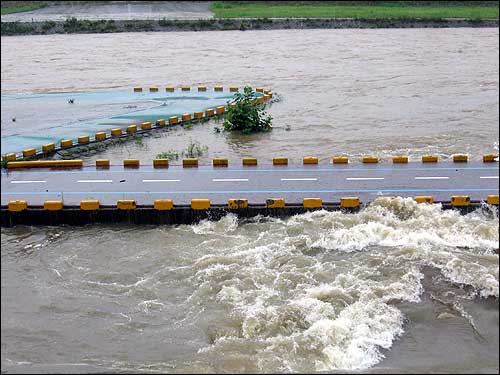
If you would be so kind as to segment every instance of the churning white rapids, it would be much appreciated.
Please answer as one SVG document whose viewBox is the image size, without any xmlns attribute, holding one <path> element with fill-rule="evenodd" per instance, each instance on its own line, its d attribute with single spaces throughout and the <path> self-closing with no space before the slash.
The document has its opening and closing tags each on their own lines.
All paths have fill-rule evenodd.
<svg viewBox="0 0 500 375">
<path fill-rule="evenodd" d="M 2 277 L 7 287 L 2 309 L 10 321 L 24 299 L 18 295 L 27 289 L 37 291 L 25 314 L 56 314 L 57 320 L 49 321 L 39 354 L 48 364 L 61 362 L 57 357 L 59 351 L 72 352 L 75 362 L 112 369 L 205 372 L 289 372 L 347 370 L 365 370 L 384 362 L 384 358 L 412 325 L 412 309 L 418 309 L 426 292 L 424 282 L 426 269 L 433 269 L 430 298 L 444 308 L 428 325 L 443 320 L 453 321 L 463 330 L 487 336 L 474 317 L 484 300 L 498 300 L 498 214 L 489 205 L 465 216 L 454 210 L 443 210 L 440 205 L 418 204 L 410 198 L 380 198 L 359 213 L 316 211 L 284 219 L 263 217 L 242 221 L 230 214 L 218 221 L 203 221 L 197 224 L 166 227 L 89 226 L 82 228 L 28 228 L 2 229 L 2 273 L 16 273 L 16 268 L 23 267 L 23 282 Z M 25 324 L 17 341 L 23 347 L 28 345 L 23 338 L 44 335 L 36 330 L 43 317 L 38 316 Z M 6 360 L 21 361 L 25 352 L 14 350 L 15 342 L 9 339 L 5 348 Z M 2 319 L 2 339 L 8 339 L 17 330 Z M 51 340 L 48 332 L 54 332 L 58 340 Z"/>
</svg>

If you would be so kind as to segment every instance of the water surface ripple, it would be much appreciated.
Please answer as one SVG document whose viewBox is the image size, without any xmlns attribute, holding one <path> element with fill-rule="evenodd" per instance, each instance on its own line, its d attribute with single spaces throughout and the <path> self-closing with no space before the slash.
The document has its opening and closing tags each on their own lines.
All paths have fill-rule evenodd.
<svg viewBox="0 0 500 375">
<path fill-rule="evenodd" d="M 2 372 L 168 372 L 172 373 L 311 372 L 417 373 L 422 372 L 499 373 L 498 261 L 499 229 L 498 213 L 487 208 L 466 215 L 400 198 L 380 198 L 373 205 L 355 214 L 319 211 L 283 219 L 259 217 L 243 223 L 231 214 L 216 222 L 203 221 L 195 225 L 157 226 L 96 225 L 81 227 L 18 227 L 1 229 L 1 334 Z M 431 152 L 446 157 L 456 152 L 469 152 L 473 158 L 498 149 L 498 45 L 498 29 L 393 29 L 389 30 L 299 30 L 187 33 L 156 33 L 1 37 L 2 93 L 73 91 L 156 85 L 245 85 L 269 87 L 282 99 L 269 107 L 276 128 L 270 133 L 248 136 L 214 133 L 215 121 L 186 130 L 179 128 L 145 139 L 142 145 L 134 142 L 83 158 L 88 162 L 107 156 L 116 161 L 133 156 L 149 161 L 160 151 L 185 148 L 190 137 L 210 147 L 204 161 L 221 155 L 234 159 L 249 155 L 266 161 L 279 154 L 298 162 L 307 154 L 318 155 L 323 161 L 340 152 L 354 158 L 371 152 L 386 158 L 399 152 L 414 157 Z M 37 125 L 10 123 L 2 108 L 2 127 Z"/>
</svg>

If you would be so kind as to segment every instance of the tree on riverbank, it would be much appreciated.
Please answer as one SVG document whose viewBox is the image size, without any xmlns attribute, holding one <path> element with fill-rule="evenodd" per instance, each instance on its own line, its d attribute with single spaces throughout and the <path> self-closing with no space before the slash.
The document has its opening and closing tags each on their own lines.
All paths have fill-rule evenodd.
<svg viewBox="0 0 500 375">
<path fill-rule="evenodd" d="M 241 130 L 244 134 L 248 134 L 256 132 L 266 132 L 272 130 L 272 116 L 268 115 L 264 110 L 264 105 L 260 103 L 255 103 L 256 93 L 251 89 L 253 88 L 247 86 L 244 89 L 243 93 L 235 93 L 235 99 L 234 106 L 229 106 L 225 115 L 225 120 L 223 124 L 225 130 L 230 131 Z"/>
</svg>

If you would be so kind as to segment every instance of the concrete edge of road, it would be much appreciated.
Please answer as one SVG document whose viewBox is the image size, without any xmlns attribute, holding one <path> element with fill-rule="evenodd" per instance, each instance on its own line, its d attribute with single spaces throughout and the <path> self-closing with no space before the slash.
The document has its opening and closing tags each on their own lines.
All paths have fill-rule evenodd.
<svg viewBox="0 0 500 375">
<path fill-rule="evenodd" d="M 119 200 L 115 206 L 100 206 L 98 201 L 81 201 L 79 206 L 64 206 L 62 201 L 46 201 L 43 206 L 28 206 L 27 201 L 12 201 L 1 207 L 1 226 L 10 227 L 17 225 L 78 225 L 106 223 L 153 224 L 192 224 L 204 219 L 217 220 L 231 212 L 241 218 L 251 218 L 259 215 L 275 217 L 285 217 L 323 209 L 329 211 L 340 210 L 347 213 L 354 213 L 369 205 L 363 203 L 356 197 L 344 197 L 337 203 L 323 203 L 320 198 L 304 198 L 303 204 L 286 204 L 283 198 L 267 199 L 264 204 L 248 204 L 247 199 L 230 199 L 227 205 L 211 205 L 209 199 L 193 199 L 190 205 L 174 205 L 171 200 L 158 200 L 152 205 L 137 206 L 134 200 Z M 471 201 L 468 196 L 454 196 L 447 202 L 434 202 L 432 196 L 423 196 L 413 198 L 420 204 L 441 204 L 442 209 L 455 209 L 465 214 L 481 208 L 486 213 L 498 212 L 499 195 L 489 195 L 486 201 Z"/>
</svg>

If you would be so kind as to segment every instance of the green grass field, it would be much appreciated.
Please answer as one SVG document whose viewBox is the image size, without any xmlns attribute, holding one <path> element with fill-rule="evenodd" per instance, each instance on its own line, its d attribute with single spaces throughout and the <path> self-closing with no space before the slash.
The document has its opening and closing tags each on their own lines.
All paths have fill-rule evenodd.
<svg viewBox="0 0 500 375">
<path fill-rule="evenodd" d="M 1 15 L 7 14 L 23 12 L 30 11 L 46 7 L 48 3 L 37 1 L 1 1 Z"/>
<path fill-rule="evenodd" d="M 215 1 L 210 8 L 217 18 L 345 18 L 368 19 L 431 19 L 454 18 L 477 19 L 499 19 L 499 1 L 467 2 L 443 2 L 429 1 L 425 2 L 411 1 L 376 1 L 355 3 L 351 1 L 302 2 L 298 1 L 282 2 L 253 2 L 231 1 Z"/>
</svg>

